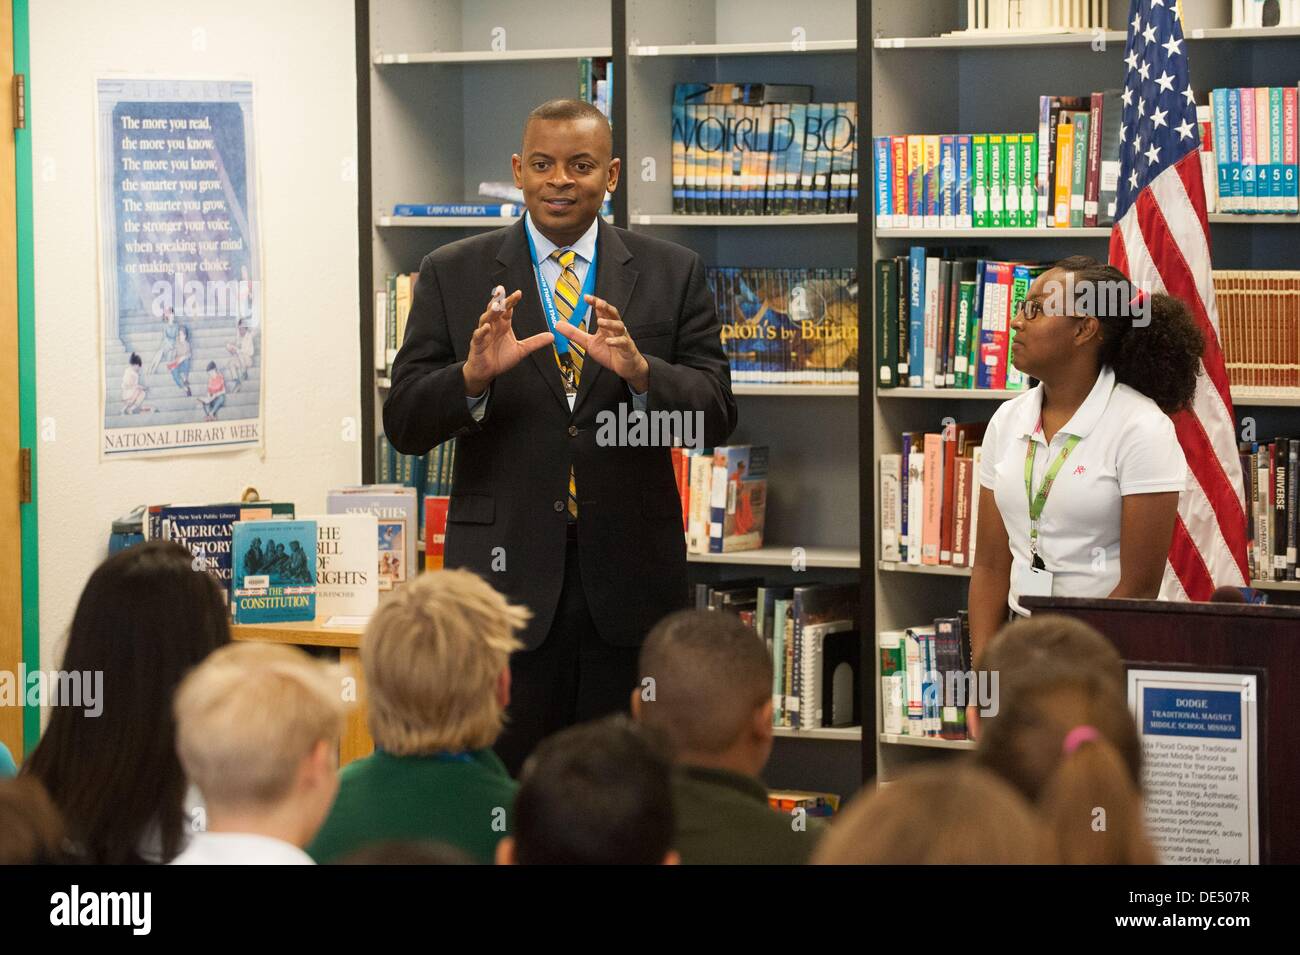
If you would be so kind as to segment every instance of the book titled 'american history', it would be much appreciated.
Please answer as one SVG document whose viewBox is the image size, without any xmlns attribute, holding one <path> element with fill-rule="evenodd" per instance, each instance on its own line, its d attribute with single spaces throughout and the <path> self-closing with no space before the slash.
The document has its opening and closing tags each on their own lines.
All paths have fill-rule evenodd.
<svg viewBox="0 0 1300 955">
<path fill-rule="evenodd" d="M 274 521 L 240 521 L 233 525 L 232 554 L 232 607 L 234 623 L 240 624 L 314 620 L 316 612 L 317 559 L 317 523 L 312 520 Z"/>
</svg>

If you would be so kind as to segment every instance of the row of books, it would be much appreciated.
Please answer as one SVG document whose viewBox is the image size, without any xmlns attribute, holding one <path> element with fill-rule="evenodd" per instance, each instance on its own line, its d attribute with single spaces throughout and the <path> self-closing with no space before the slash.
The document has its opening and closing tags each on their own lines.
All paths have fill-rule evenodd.
<svg viewBox="0 0 1300 955">
<path fill-rule="evenodd" d="M 769 448 L 765 446 L 737 445 L 705 449 L 671 448 L 672 465 L 682 506 L 683 525 L 688 554 L 720 554 L 762 548 L 766 513 Z"/>
<path fill-rule="evenodd" d="M 1293 27 L 1300 26 L 1300 0 L 1233 0 L 1231 26 L 1235 29 L 1252 29 L 1272 27 Z"/>
<path fill-rule="evenodd" d="M 1300 212 L 1300 171 L 1298 167 L 1298 88 L 1292 87 L 1216 88 L 1211 92 L 1209 105 L 1197 108 L 1202 134 L 1201 156 L 1209 210 L 1227 213 L 1280 214 Z"/>
<path fill-rule="evenodd" d="M 579 99 L 594 105 L 608 120 L 612 120 L 610 93 L 613 87 L 614 68 L 612 58 L 608 57 L 580 57 L 578 61 L 579 75 L 578 79 Z"/>
<path fill-rule="evenodd" d="M 708 269 L 707 276 L 722 324 L 721 339 L 730 363 L 733 384 L 856 384 L 858 343 L 857 276 L 855 269 L 721 267 Z"/>
<path fill-rule="evenodd" d="M 1040 96 L 1038 133 L 992 133 L 877 136 L 873 138 L 875 211 L 878 228 L 910 229 L 1001 228 L 1076 228 L 1112 225 L 1116 199 L 1121 104 L 1119 91 L 1105 91 L 1086 97 Z"/>
<path fill-rule="evenodd" d="M 435 447 L 423 455 L 405 455 L 395 450 L 385 435 L 381 434 L 378 439 L 379 451 L 377 458 L 377 479 L 379 484 L 394 484 L 412 488 L 416 491 L 418 512 L 420 516 L 418 531 L 420 538 L 424 538 L 424 500 L 429 497 L 442 497 L 450 495 L 456 455 L 456 442 L 454 438 Z"/>
<path fill-rule="evenodd" d="M 882 730 L 886 734 L 959 740 L 967 738 L 965 706 L 973 703 L 965 676 L 972 671 L 968 614 L 963 610 L 951 617 L 936 618 L 931 625 L 884 631 L 879 634 Z"/>
<path fill-rule="evenodd" d="M 950 259 L 918 245 L 908 255 L 876 261 L 876 330 L 878 386 L 882 388 L 905 387 L 1017 390 L 1027 387 L 1028 378 L 1010 363 L 1010 346 L 1015 336 L 1010 324 L 1034 279 L 1047 269 L 1047 265 L 968 258 Z"/>
<path fill-rule="evenodd" d="M 1248 393 L 1300 394 L 1300 271 L 1217 270 L 1212 274 L 1219 321 L 1219 339 L 1231 385 Z"/>
<path fill-rule="evenodd" d="M 385 288 L 376 292 L 376 302 L 374 315 L 375 329 L 375 369 L 390 375 L 398 351 L 404 339 L 406 325 L 411 305 L 413 289 L 418 278 L 418 272 L 406 273 L 391 273 L 386 276 Z"/>
<path fill-rule="evenodd" d="M 919 565 L 973 567 L 980 494 L 978 476 L 986 422 L 948 424 L 942 433 L 903 433 L 900 452 L 879 455 L 880 549 L 882 561 Z"/>
<path fill-rule="evenodd" d="M 1090 0 L 1086 3 L 1075 0 L 967 0 L 967 28 L 960 33 L 982 33 L 1031 32 L 1065 30 L 1109 30 L 1109 13 L 1107 0 Z"/>
<path fill-rule="evenodd" d="M 1239 444 L 1247 512 L 1248 548 L 1252 579 L 1278 581 L 1297 580 L 1297 525 L 1298 509 L 1297 492 L 1300 475 L 1300 440 L 1280 437 L 1269 443 L 1253 442 Z"/>
<path fill-rule="evenodd" d="M 696 584 L 695 608 L 735 613 L 764 640 L 773 661 L 773 725 L 798 729 L 860 725 L 857 676 L 861 658 L 857 585 L 816 583 L 798 586 L 769 586 L 756 577 L 716 585 Z"/>
<path fill-rule="evenodd" d="M 393 589 L 416 570 L 415 529 L 419 520 L 415 489 L 393 485 L 342 487 L 328 492 L 324 514 L 302 516 L 290 502 L 242 502 L 148 506 L 143 522 L 146 539 L 176 541 L 195 554 L 195 568 L 205 570 L 218 582 L 237 623 L 313 619 L 320 616 L 366 617 L 374 609 L 380 591 Z"/>
<path fill-rule="evenodd" d="M 856 210 L 857 180 L 857 102 L 812 102 L 812 86 L 751 83 L 680 83 L 675 85 L 672 109 L 672 212 L 684 214 L 764 215 L 846 213 Z"/>
</svg>

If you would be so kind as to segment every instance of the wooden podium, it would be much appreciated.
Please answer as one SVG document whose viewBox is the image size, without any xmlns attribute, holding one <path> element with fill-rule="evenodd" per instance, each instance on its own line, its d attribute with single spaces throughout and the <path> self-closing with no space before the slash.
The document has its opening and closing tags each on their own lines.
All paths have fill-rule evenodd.
<svg viewBox="0 0 1300 955">
<path fill-rule="evenodd" d="M 357 700 L 347 717 L 346 727 L 339 746 L 339 767 L 372 753 L 374 747 L 366 721 L 363 672 L 360 664 L 359 651 L 362 629 L 358 627 L 324 627 L 319 619 L 312 622 L 278 623 L 232 625 L 231 630 L 233 640 L 288 644 L 293 646 L 338 648 L 341 666 L 356 680 Z"/>
<path fill-rule="evenodd" d="M 1058 613 L 1085 621 L 1111 640 L 1127 663 L 1262 671 L 1258 710 L 1259 762 L 1264 777 L 1259 797 L 1260 818 L 1259 835 L 1260 859 L 1266 863 L 1300 863 L 1300 734 L 1300 608 L 1232 603 L 1183 603 L 1149 600 L 1026 597 L 1021 602 L 1035 614 Z"/>
</svg>

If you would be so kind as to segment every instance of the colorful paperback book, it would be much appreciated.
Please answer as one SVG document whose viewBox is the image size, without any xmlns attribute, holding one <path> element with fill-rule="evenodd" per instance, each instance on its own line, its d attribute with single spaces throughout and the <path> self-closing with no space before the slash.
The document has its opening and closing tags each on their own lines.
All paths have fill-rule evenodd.
<svg viewBox="0 0 1300 955">
<path fill-rule="evenodd" d="M 914 229 L 924 229 L 925 196 L 924 136 L 910 135 L 907 138 L 907 180 L 908 202 L 908 227 Z"/>
<path fill-rule="evenodd" d="M 940 229 L 956 229 L 957 217 L 957 206 L 956 137 L 951 135 L 940 136 Z"/>
<path fill-rule="evenodd" d="M 1020 221 L 1020 211 L 1021 189 L 1020 176 L 1022 169 L 1021 136 L 1017 134 L 1006 134 L 1004 142 L 1005 157 L 1004 162 L 1005 177 L 1004 198 L 1004 219 L 1006 227 L 1011 228 L 1019 227 Z"/>
<path fill-rule="evenodd" d="M 1036 134 L 1021 134 L 1020 141 L 1021 171 L 1020 180 L 1020 211 L 1019 226 L 1025 228 L 1033 228 L 1037 220 L 1037 194 L 1036 181 L 1038 165 L 1037 144 L 1038 138 Z"/>
<path fill-rule="evenodd" d="M 922 137 L 924 145 L 924 188 L 925 202 L 923 227 L 927 229 L 939 229 L 941 223 L 942 189 L 940 159 L 940 137 L 936 135 L 927 135 Z"/>
<path fill-rule="evenodd" d="M 1074 115 L 1074 129 L 1072 133 L 1072 144 L 1073 152 L 1071 168 L 1072 173 L 1069 206 L 1069 225 L 1073 228 L 1079 228 L 1083 226 L 1085 211 L 1085 194 L 1087 175 L 1090 118 L 1087 112 L 1079 112 Z"/>
<path fill-rule="evenodd" d="M 710 506 L 709 553 L 727 553 L 756 549 L 762 547 L 766 502 L 768 461 L 768 447 L 743 445 L 717 447 L 714 451 Z"/>
<path fill-rule="evenodd" d="M 956 203 L 957 229 L 969 229 L 973 227 L 973 170 L 972 139 L 971 135 L 958 135 L 956 139 L 957 159 L 957 198 Z"/>
<path fill-rule="evenodd" d="M 925 365 L 925 304 L 926 248 L 922 246 L 913 246 L 910 251 L 908 300 L 909 304 L 909 332 L 908 347 L 909 369 L 908 383 L 910 387 L 922 387 L 924 379 Z"/>
<path fill-rule="evenodd" d="M 910 227 L 908 212 L 907 136 L 892 136 L 891 141 L 891 179 L 892 199 L 891 203 L 893 215 L 892 228 L 906 228 Z"/>
<path fill-rule="evenodd" d="M 1015 317 L 1034 280 L 1047 269 L 1043 266 L 1036 266 L 1016 263 L 1012 268 L 1011 296 L 1008 311 L 1009 316 Z M 1028 377 L 1015 366 L 1012 356 L 1011 346 L 1015 338 L 1015 330 L 1008 321 L 1006 376 L 1005 389 L 1010 390 L 1022 390 L 1027 387 Z"/>
<path fill-rule="evenodd" d="M 894 224 L 892 204 L 893 191 L 891 161 L 892 157 L 890 137 L 881 136 L 873 138 L 876 165 L 875 188 L 875 209 L 877 228 L 892 228 Z"/>
<path fill-rule="evenodd" d="M 305 516 L 303 520 L 314 521 L 317 526 L 316 566 L 317 570 L 316 613 L 325 621 L 338 617 L 366 618 L 371 615 L 378 603 L 378 565 L 377 518 L 372 514 L 326 514 Z"/>
<path fill-rule="evenodd" d="M 328 492 L 326 512 L 330 514 L 373 514 L 377 518 L 378 570 L 378 589 L 384 592 L 413 577 L 418 573 L 417 555 L 417 530 L 419 526 L 419 507 L 415 488 L 389 484 L 351 487 Z"/>
<path fill-rule="evenodd" d="M 233 527 L 232 615 L 236 624 L 315 620 L 317 568 L 316 569 L 317 527 L 313 520 L 239 521 Z"/>
<path fill-rule="evenodd" d="M 1253 213 L 1260 211 L 1258 203 L 1256 177 L 1258 160 L 1256 150 L 1255 104 L 1254 89 L 1240 88 L 1233 91 L 1238 99 L 1239 119 L 1242 157 L 1241 161 L 1242 177 L 1243 211 Z"/>
<path fill-rule="evenodd" d="M 989 159 L 988 136 L 983 134 L 972 135 L 973 190 L 972 199 L 972 220 L 974 228 L 985 228 L 991 226 L 989 207 L 990 186 L 988 169 Z"/>
<path fill-rule="evenodd" d="M 1300 100 L 1300 90 L 1295 86 L 1282 88 L 1283 132 L 1282 211 L 1292 213 L 1300 212 L 1300 169 L 1298 169 L 1297 140 L 1300 135 L 1300 111 L 1297 107 Z"/>
<path fill-rule="evenodd" d="M 1006 178 L 1005 163 L 1006 155 L 1004 134 L 990 134 L 988 138 L 988 165 L 990 186 L 988 224 L 990 228 L 1003 228 L 1006 224 L 1006 213 L 1005 198 Z"/>
</svg>

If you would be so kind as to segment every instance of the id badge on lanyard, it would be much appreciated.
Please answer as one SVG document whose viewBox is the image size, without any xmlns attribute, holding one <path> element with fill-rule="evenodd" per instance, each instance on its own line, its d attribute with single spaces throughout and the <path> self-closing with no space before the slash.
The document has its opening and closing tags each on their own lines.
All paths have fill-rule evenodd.
<svg viewBox="0 0 1300 955">
<path fill-rule="evenodd" d="M 1029 504 L 1031 565 L 1016 574 L 1014 588 L 1017 594 L 1023 596 L 1050 596 L 1052 592 L 1052 573 L 1048 571 L 1038 550 L 1039 528 L 1040 519 L 1054 481 L 1065 461 L 1081 440 L 1078 435 L 1070 435 L 1056 458 L 1050 465 L 1036 494 L 1032 491 L 1033 469 L 1038 443 L 1031 438 L 1027 450 L 1024 474 L 1026 492 Z"/>
</svg>

